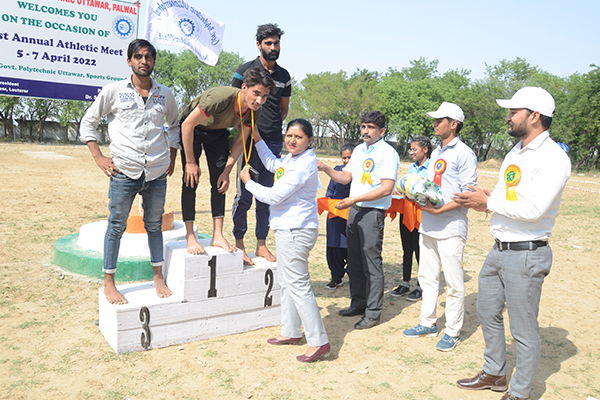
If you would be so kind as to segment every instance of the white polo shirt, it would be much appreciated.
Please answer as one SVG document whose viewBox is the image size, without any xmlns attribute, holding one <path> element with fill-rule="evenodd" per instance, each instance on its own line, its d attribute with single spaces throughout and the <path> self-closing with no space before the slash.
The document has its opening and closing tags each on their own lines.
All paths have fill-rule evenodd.
<svg viewBox="0 0 600 400">
<path fill-rule="evenodd" d="M 567 153 L 550 138 L 548 131 L 545 131 L 523 148 L 520 142 L 516 144 L 506 156 L 499 172 L 499 179 L 487 203 L 487 208 L 493 212 L 490 224 L 490 230 L 493 237 L 504 242 L 543 240 L 549 239 L 559 209 L 562 192 L 571 173 L 571 163 Z"/>
<path fill-rule="evenodd" d="M 245 187 L 257 200 L 270 205 L 270 228 L 274 230 L 286 230 L 298 228 L 307 228 L 318 229 L 318 222 L 316 196 L 319 185 L 316 155 L 312 149 L 308 149 L 301 154 L 295 157 L 289 154 L 282 158 L 276 158 L 262 139 L 255 145 L 259 156 L 266 169 L 275 173 L 275 181 L 272 187 L 265 187 L 251 180 L 246 183 Z"/>
<path fill-rule="evenodd" d="M 457 137 L 444 146 L 435 148 L 431 155 L 427 173 L 428 179 L 436 183 L 440 186 L 445 204 L 451 202 L 454 193 L 461 192 L 468 190 L 467 186 L 477 184 L 477 158 L 473 151 Z M 455 236 L 459 236 L 466 240 L 468 228 L 467 209 L 459 206 L 459 208 L 439 214 L 434 214 L 424 211 L 422 213 L 422 219 L 419 232 L 428 236 L 438 239 L 445 239 Z"/>
<path fill-rule="evenodd" d="M 344 169 L 352 174 L 352 179 L 350 189 L 350 197 L 355 197 L 371 191 L 381 186 L 381 179 L 390 179 L 396 182 L 400 162 L 398 154 L 395 149 L 382 139 L 369 146 L 363 143 L 358 146 L 353 150 L 351 159 Z M 392 199 L 391 195 L 371 201 L 359 202 L 355 203 L 361 207 L 367 207 L 387 210 L 390 207 Z"/>
</svg>

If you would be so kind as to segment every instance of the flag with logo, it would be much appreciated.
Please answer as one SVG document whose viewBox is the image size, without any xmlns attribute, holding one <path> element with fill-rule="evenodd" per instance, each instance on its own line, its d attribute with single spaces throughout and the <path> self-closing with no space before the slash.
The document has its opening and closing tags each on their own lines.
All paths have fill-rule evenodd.
<svg viewBox="0 0 600 400">
<path fill-rule="evenodd" d="M 146 39 L 153 43 L 175 46 L 190 50 L 203 62 L 212 66 L 216 65 L 222 46 L 222 41 L 224 30 L 224 24 L 219 21 L 208 16 L 183 0 L 150 0 L 148 4 L 146 32 Z"/>
</svg>

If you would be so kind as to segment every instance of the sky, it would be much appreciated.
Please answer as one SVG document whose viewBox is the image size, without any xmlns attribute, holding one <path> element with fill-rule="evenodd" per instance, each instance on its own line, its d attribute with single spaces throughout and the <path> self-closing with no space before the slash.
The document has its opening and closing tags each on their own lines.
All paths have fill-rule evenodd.
<svg viewBox="0 0 600 400">
<path fill-rule="evenodd" d="M 384 72 L 391 68 L 399 69 L 410 66 L 410 61 L 423 57 L 429 60 L 439 60 L 438 72 L 442 73 L 452 69 L 469 69 L 471 79 L 485 78 L 485 64 L 494 65 L 503 59 L 512 60 L 519 56 L 543 70 L 562 77 L 578 72 L 583 73 L 590 71 L 590 64 L 600 65 L 600 0 L 530 0 L 478 0 L 390 0 L 309 0 L 293 1 L 187 0 L 189 4 L 213 18 L 225 23 L 223 50 L 237 53 L 247 61 L 259 55 L 254 41 L 257 24 L 276 22 L 284 31 L 279 62 L 299 82 L 308 74 L 341 70 L 351 73 L 359 69 Z M 139 24 L 146 19 L 143 12 Z"/>
</svg>

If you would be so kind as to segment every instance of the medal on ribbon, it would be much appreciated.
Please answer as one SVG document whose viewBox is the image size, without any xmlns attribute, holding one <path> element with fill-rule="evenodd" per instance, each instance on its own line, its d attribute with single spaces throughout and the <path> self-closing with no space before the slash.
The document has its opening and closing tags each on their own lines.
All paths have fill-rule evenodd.
<svg viewBox="0 0 600 400">
<path fill-rule="evenodd" d="M 363 174 L 361 180 L 362 185 L 366 182 L 371 185 L 373 184 L 372 182 L 371 173 L 373 170 L 375 165 L 373 159 L 369 158 L 364 161 L 363 166 Z"/>
<path fill-rule="evenodd" d="M 511 164 L 506 169 L 504 174 L 504 178 L 506 186 L 506 200 L 511 201 L 516 201 L 518 200 L 517 196 L 516 187 L 519 183 L 521 178 L 521 173 L 520 169 L 517 165 Z"/>
<path fill-rule="evenodd" d="M 442 159 L 439 159 L 435 162 L 434 167 L 434 173 L 435 173 L 433 181 L 436 184 L 441 187 L 442 183 L 442 175 L 446 169 L 447 165 L 446 161 Z"/>
<path fill-rule="evenodd" d="M 274 182 L 276 182 L 283 177 L 283 176 L 285 172 L 283 167 L 279 167 L 276 171 L 274 175 Z"/>
<path fill-rule="evenodd" d="M 242 140 L 243 152 L 245 163 L 244 165 L 249 165 L 250 158 L 252 153 L 253 145 L 253 136 L 255 123 L 254 118 L 254 111 L 251 109 L 249 110 L 251 114 L 251 135 L 249 140 L 249 144 L 250 145 L 246 146 L 245 135 L 244 137 L 243 126 L 244 126 L 242 113 L 241 96 L 240 91 L 238 91 L 237 98 L 238 108 L 240 120 L 240 133 L 242 136 Z M 250 166 L 250 172 L 254 179 L 258 178 L 259 173 L 254 168 Z"/>
</svg>

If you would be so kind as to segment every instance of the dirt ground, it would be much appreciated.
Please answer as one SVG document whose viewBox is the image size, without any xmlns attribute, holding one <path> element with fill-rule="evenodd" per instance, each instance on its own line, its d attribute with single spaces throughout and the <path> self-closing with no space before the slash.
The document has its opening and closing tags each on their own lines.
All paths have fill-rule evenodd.
<svg viewBox="0 0 600 400">
<path fill-rule="evenodd" d="M 77 232 L 82 224 L 107 217 L 107 180 L 92 161 L 85 146 L 60 146 L 25 144 L 0 144 L 0 201 L 2 212 L 0 231 L 0 399 L 103 399 L 107 400 L 176 399 L 320 399 L 413 399 L 492 400 L 501 398 L 500 392 L 466 392 L 455 387 L 455 381 L 478 372 L 482 365 L 483 340 L 476 314 L 477 276 L 486 254 L 492 243 L 485 215 L 470 211 L 469 235 L 464 258 L 467 283 L 466 312 L 461 345 L 450 354 L 434 350 L 435 338 L 408 339 L 401 334 L 403 329 L 417 324 L 420 304 L 388 296 L 401 278 L 401 247 L 397 220 L 386 220 L 384 252 L 386 291 L 382 324 L 366 331 L 352 330 L 357 318 L 340 318 L 336 312 L 349 304 L 348 285 L 333 291 L 323 288 L 329 277 L 325 259 L 324 215 L 320 217 L 322 232 L 310 258 L 313 285 L 333 350 L 325 361 L 307 365 L 296 362 L 295 356 L 304 352 L 304 346 L 267 346 L 265 339 L 279 333 L 276 327 L 144 352 L 115 355 L 94 323 L 98 316 L 97 291 L 101 281 L 68 275 L 50 264 L 54 239 Z M 554 255 L 553 269 L 544 284 L 539 317 L 544 352 L 534 386 L 534 398 L 546 400 L 600 398 L 600 337 L 598 333 L 600 301 L 598 227 L 600 223 L 600 176 L 573 174 L 566 190 L 552 240 Z M 169 181 L 167 208 L 174 210 L 177 219 L 181 218 L 179 200 L 181 166 Z M 199 191 L 199 230 L 210 234 L 207 191 Z M 497 172 L 492 165 L 479 170 L 480 186 L 492 189 Z M 514 365 L 514 343 L 507 334 L 510 367 Z M 208 188 L 207 172 L 201 176 L 201 184 Z M 227 203 L 230 208 L 234 190 L 230 188 Z M 226 218 L 226 232 L 231 232 L 231 220 Z M 328 179 L 322 175 L 323 193 Z"/>
</svg>

